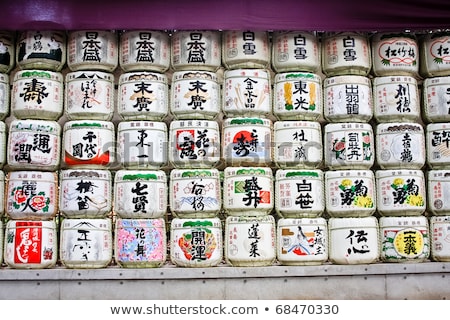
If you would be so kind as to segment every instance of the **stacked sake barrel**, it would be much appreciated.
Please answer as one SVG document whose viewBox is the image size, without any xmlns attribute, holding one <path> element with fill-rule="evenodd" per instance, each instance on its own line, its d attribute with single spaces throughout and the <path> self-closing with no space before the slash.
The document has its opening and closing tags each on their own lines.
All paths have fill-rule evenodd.
<svg viewBox="0 0 450 320">
<path fill-rule="evenodd" d="M 324 92 L 324 117 L 327 122 L 324 127 L 324 152 L 325 182 L 326 211 L 328 215 L 329 241 L 329 261 L 338 264 L 364 264 L 378 262 L 380 251 L 378 221 L 374 215 L 377 209 L 375 179 L 372 169 L 375 158 L 375 140 L 372 126 L 369 122 L 373 116 L 373 105 L 371 81 L 368 76 L 371 69 L 371 50 L 367 33 L 344 32 L 342 33 L 324 33 L 322 40 L 322 70 L 325 75 L 323 88 Z"/>
<path fill-rule="evenodd" d="M 11 268 L 50 268 L 56 264 L 58 255 L 57 232 L 59 215 L 58 210 L 58 170 L 60 166 L 61 138 L 61 128 L 58 121 L 63 112 L 63 77 L 61 71 L 66 61 L 66 33 L 62 31 L 25 31 L 19 33 L 16 43 L 16 59 L 19 69 L 14 75 L 11 96 L 11 114 L 14 119 L 9 123 L 8 137 L 5 194 L 7 222 L 5 232 L 5 263 Z"/>
<path fill-rule="evenodd" d="M 322 80 L 320 74 L 320 51 L 319 40 L 315 33 L 300 31 L 275 31 L 272 38 L 272 67 L 275 72 L 273 95 L 273 113 L 277 120 L 274 124 L 273 156 L 276 169 L 275 178 L 275 211 L 278 217 L 277 224 L 277 261 L 283 265 L 297 265 L 320 264 L 328 260 L 328 233 L 327 222 L 323 216 L 325 208 L 323 160 L 323 140 L 322 136 L 323 102 Z"/>
<path fill-rule="evenodd" d="M 422 114 L 425 125 L 426 152 L 427 206 L 429 215 L 431 246 L 431 258 L 435 261 L 450 261 L 450 248 L 448 244 L 450 216 L 450 208 L 447 200 L 450 189 L 450 185 L 448 181 L 450 174 L 450 151 L 447 138 L 449 127 L 450 117 L 448 97 L 450 80 L 449 58 L 447 53 L 450 42 L 450 35 L 447 31 L 426 33 L 419 38 L 421 64 L 420 65 L 420 73 L 423 78 L 422 97 L 421 101 L 423 108 Z"/>
<path fill-rule="evenodd" d="M 426 214 L 426 194 L 425 177 L 422 169 L 425 164 L 425 136 L 423 127 L 421 123 L 420 100 L 417 82 L 419 78 L 419 49 L 416 35 L 409 33 L 386 33 L 372 34 L 372 46 L 374 101 L 374 117 L 376 121 L 376 160 L 378 168 L 376 172 L 377 190 L 377 210 L 380 216 L 381 261 L 386 262 L 421 262 L 428 258 L 430 251 L 430 239 Z"/>
<path fill-rule="evenodd" d="M 112 31 L 78 30 L 68 32 L 67 65 L 69 69 L 65 77 L 65 93 L 63 135 L 61 158 L 62 162 L 60 173 L 60 211 L 61 215 L 60 238 L 60 260 L 66 268 L 103 268 L 111 264 L 113 251 L 112 191 L 112 175 L 110 168 L 115 162 L 115 128 L 112 119 L 114 111 L 114 76 L 112 72 L 118 67 L 118 35 Z"/>
<path fill-rule="evenodd" d="M 173 118 L 169 127 L 169 162 L 172 167 L 169 180 L 169 200 L 170 212 L 173 216 L 170 225 L 170 258 L 172 263 L 181 267 L 211 267 L 216 266 L 223 261 L 223 228 L 219 215 L 222 208 L 220 174 L 218 167 L 220 163 L 220 148 L 221 144 L 219 118 L 221 110 L 221 96 L 218 71 L 221 66 L 221 33 L 217 31 L 186 30 L 173 32 L 171 43 L 171 67 L 173 71 L 170 92 L 170 112 Z"/>
<path fill-rule="evenodd" d="M 224 31 L 222 35 L 222 61 L 225 68 L 223 84 L 223 100 L 222 109 L 224 117 L 222 124 L 222 155 L 225 167 L 223 185 L 223 207 L 225 214 L 224 250 L 226 262 L 234 266 L 262 266 L 271 265 L 276 259 L 275 241 L 276 227 L 272 212 L 274 207 L 273 172 L 271 168 L 273 160 L 272 154 L 273 126 L 271 103 L 272 103 L 270 64 L 269 32 L 251 31 Z"/>
</svg>

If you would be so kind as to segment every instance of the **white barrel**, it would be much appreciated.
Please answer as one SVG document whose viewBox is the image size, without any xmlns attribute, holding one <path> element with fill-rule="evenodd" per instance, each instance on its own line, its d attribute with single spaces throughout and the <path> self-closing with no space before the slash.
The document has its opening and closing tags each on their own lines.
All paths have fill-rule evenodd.
<svg viewBox="0 0 450 320">
<path fill-rule="evenodd" d="M 78 71 L 67 73 L 65 79 L 66 83 L 65 92 L 65 114 L 69 120 L 79 120 L 83 119 L 94 120 L 101 120 L 108 121 L 112 119 L 114 111 L 114 76 L 112 73 L 97 71 Z"/>
<path fill-rule="evenodd" d="M 136 120 L 132 121 L 120 121 L 117 127 L 118 155 L 120 164 L 125 168 L 130 169 L 157 169 L 167 164 L 167 150 L 168 130 L 165 122 L 141 120 Z"/>
<path fill-rule="evenodd" d="M 273 158 L 276 165 L 281 168 L 317 168 L 321 166 L 323 161 L 323 144 L 321 123 L 313 121 L 299 121 L 292 120 L 288 121 L 276 121 L 274 124 L 274 143 Z"/>
<path fill-rule="evenodd" d="M 225 261 L 233 267 L 259 267 L 272 265 L 276 260 L 276 225 L 274 217 L 270 215 L 258 217 L 242 216 L 230 216 L 226 218 L 225 223 L 224 243 Z"/>
<path fill-rule="evenodd" d="M 271 57 L 272 67 L 276 73 L 285 72 L 292 72 L 296 71 L 311 72 L 319 72 L 321 64 L 320 57 L 320 45 L 318 37 L 314 32 L 300 31 L 274 31 L 272 35 L 272 46 Z"/>
<path fill-rule="evenodd" d="M 4 73 L 0 73 L 0 120 L 4 120 L 10 113 L 10 79 L 9 75 Z M 0 54 L 0 60 L 1 58 L 1 52 Z"/>
<path fill-rule="evenodd" d="M 1 31 L 0 34 L 0 73 L 8 74 L 14 68 L 15 64 L 15 31 Z"/>
<path fill-rule="evenodd" d="M 116 31 L 102 30 L 74 30 L 68 32 L 68 44 L 67 65 L 71 71 L 92 70 L 96 70 L 108 72 L 112 72 L 118 67 L 118 36 Z"/>
<path fill-rule="evenodd" d="M 16 170 L 35 170 L 54 171 L 58 169 L 60 164 L 61 142 L 61 127 L 58 122 L 49 120 L 21 120 L 13 119 L 9 125 L 7 155 L 7 163 L 10 168 Z"/>
<path fill-rule="evenodd" d="M 168 79 L 166 75 L 152 72 L 143 72 L 130 72 L 121 74 L 119 78 L 119 83 L 117 109 L 119 116 L 124 120 L 146 120 L 161 121 L 167 116 L 169 109 L 169 98 Z"/>
<path fill-rule="evenodd" d="M 8 130 L 5 122 L 4 121 L 0 121 L 0 169 L 2 169 L 6 163 L 7 161 L 7 151 L 8 153 L 7 147 L 8 141 L 7 143 L 8 137 L 7 130 Z"/>
<path fill-rule="evenodd" d="M 65 268 L 90 269 L 103 268 L 108 266 L 112 260 L 113 247 L 112 222 L 110 218 L 82 219 L 71 219 L 67 218 L 62 220 L 60 230 L 60 241 L 59 254 L 60 260 Z"/>
<path fill-rule="evenodd" d="M 418 216 L 424 213 L 426 209 L 426 196 L 427 192 L 425 184 L 425 177 L 423 171 L 419 170 L 401 169 L 393 169 L 389 170 L 377 170 L 375 174 L 377 186 L 377 212 L 383 216 Z"/>
<path fill-rule="evenodd" d="M 170 245 L 170 261 L 177 266 L 184 267 L 214 267 L 221 263 L 223 258 L 223 248 L 222 223 L 219 218 L 187 219 L 174 218 L 171 222 Z"/>
<path fill-rule="evenodd" d="M 221 107 L 222 99 L 219 81 L 216 73 L 205 71 L 192 70 L 188 71 L 177 71 L 173 73 L 170 94 L 170 110 L 172 115 L 177 119 L 206 119 L 215 120 L 221 111 Z"/>
<path fill-rule="evenodd" d="M 269 35 L 267 31 L 237 30 L 225 30 L 222 34 L 222 62 L 226 69 L 251 68 L 267 68 L 270 66 L 271 58 L 270 56 L 271 52 L 269 40 Z"/>
<path fill-rule="evenodd" d="M 271 76 L 267 69 L 236 69 L 232 70 L 226 70 L 224 74 L 223 97 L 222 110 L 225 116 L 230 117 L 250 117 L 254 116 L 259 117 L 268 117 L 272 112 Z"/>
<path fill-rule="evenodd" d="M 4 195 L 0 197 L 0 219 L 1 221 L 5 213 L 5 172 L 0 170 L 0 195 Z M 2 248 L 0 245 L 0 250 L 1 252 Z M 0 261 L 1 263 L 1 258 Z"/>
<path fill-rule="evenodd" d="M 341 218 L 352 217 L 365 217 L 373 215 L 377 209 L 376 200 L 376 185 L 375 176 L 372 170 L 338 170 L 336 171 L 329 171 L 325 172 L 325 188 L 326 210 L 331 217 Z"/>
<path fill-rule="evenodd" d="M 16 43 L 16 61 L 18 66 L 22 69 L 36 69 L 54 71 L 61 71 L 65 65 L 67 52 L 67 38 L 66 31 L 62 30 L 28 30 L 19 32 Z"/>
<path fill-rule="evenodd" d="M 64 217 L 71 218 L 103 218 L 112 212 L 112 179 L 111 172 L 105 169 L 101 170 L 85 170 L 67 169 L 60 171 L 59 182 L 60 182 L 59 205 L 59 211 Z"/>
<path fill-rule="evenodd" d="M 322 38 L 323 42 L 321 46 L 322 50 L 321 59 L 322 57 L 322 70 L 326 76 L 349 75 L 356 75 L 367 76 L 369 73 L 372 67 L 370 42 L 366 33 L 358 32 L 326 32 Z"/>
<path fill-rule="evenodd" d="M 300 170 L 278 169 L 275 175 L 275 187 L 274 204 L 276 213 L 283 218 L 313 218 L 321 216 L 325 212 L 324 183 L 324 175 L 323 171 L 318 169 L 314 170 Z"/>
<path fill-rule="evenodd" d="M 426 126 L 426 160 L 428 167 L 432 169 L 441 168 L 447 168 L 450 164 L 450 123 L 431 123 Z"/>
<path fill-rule="evenodd" d="M 126 30 L 120 34 L 119 45 L 119 65 L 124 72 L 141 71 L 151 71 L 161 73 L 166 72 L 170 66 L 170 40 L 169 35 L 166 31 L 152 30 Z"/>
<path fill-rule="evenodd" d="M 318 74 L 303 72 L 291 72 L 289 73 L 279 73 L 275 75 L 273 94 L 273 113 L 279 120 L 307 120 L 318 121 L 323 115 L 323 100 L 322 79 Z"/>
<path fill-rule="evenodd" d="M 377 218 L 371 216 L 369 217 L 360 217 L 330 218 L 328 221 L 329 239 L 329 260 L 334 264 L 346 265 L 365 264 L 369 264 L 378 262 L 380 258 L 380 245 L 379 226 Z"/>
<path fill-rule="evenodd" d="M 330 169 L 370 169 L 374 163 L 375 157 L 375 140 L 373 130 L 371 125 L 367 123 L 362 123 L 349 122 L 345 123 L 329 123 L 324 126 L 324 165 Z"/>
<path fill-rule="evenodd" d="M 327 221 L 323 218 L 317 217 L 315 218 L 282 218 L 277 221 L 277 247 L 276 249 L 278 262 L 282 265 L 319 265 L 325 263 L 328 259 L 328 232 Z"/>
<path fill-rule="evenodd" d="M 194 70 L 217 71 L 221 65 L 221 33 L 217 30 L 178 30 L 173 32 L 171 39 L 171 66 L 175 71 L 186 70 Z"/>
<path fill-rule="evenodd" d="M 422 262 L 429 258 L 430 254 L 430 235 L 428 219 L 424 216 L 411 217 L 399 216 L 381 217 L 379 221 L 381 248 L 381 252 L 380 257 L 382 262 L 396 262 L 400 263 L 411 262 Z"/>
<path fill-rule="evenodd" d="M 419 122 L 421 116 L 420 95 L 417 80 L 413 77 L 404 75 L 402 76 L 385 76 L 375 77 L 373 81 L 374 101 L 374 117 L 379 122 L 413 121 Z"/>
<path fill-rule="evenodd" d="M 3 264 L 3 258 L 4 246 L 3 248 L 4 232 L 3 223 L 1 219 L 0 220 L 0 265 Z"/>
<path fill-rule="evenodd" d="M 406 32 L 395 33 L 387 32 L 378 32 L 373 35 L 371 40 L 372 48 L 372 62 L 373 66 L 372 71 L 375 76 L 382 76 L 395 75 L 393 76 L 405 75 L 412 76 L 418 79 L 419 75 L 419 46 L 415 34 Z"/>
<path fill-rule="evenodd" d="M 126 268 L 153 268 L 162 266 L 166 262 L 167 256 L 167 240 L 165 220 L 163 218 L 149 219 L 126 219 L 118 218 L 115 223 L 114 246 L 115 260 L 119 266 Z"/>
<path fill-rule="evenodd" d="M 62 162 L 67 166 L 74 168 L 80 168 L 84 167 L 93 168 L 104 168 L 109 166 L 115 162 L 115 133 L 114 124 L 108 121 L 82 120 L 75 120 L 65 122 L 63 130 L 62 149 Z"/>
<path fill-rule="evenodd" d="M 268 119 L 239 117 L 241 118 L 228 118 L 223 121 L 222 140 L 222 157 L 227 164 L 235 166 L 240 165 L 270 165 L 273 160 L 272 135 L 273 126 L 272 121 Z"/>
<path fill-rule="evenodd" d="M 168 201 L 167 178 L 165 172 L 161 170 L 118 170 L 115 175 L 114 180 L 114 204 L 113 208 L 116 215 L 121 218 L 128 219 L 155 219 L 164 217 L 167 211 Z"/>
<path fill-rule="evenodd" d="M 323 86 L 324 98 L 324 118 L 330 122 L 367 122 L 371 120 L 373 116 L 373 95 L 371 82 L 369 78 L 365 76 L 353 75 L 343 75 L 325 78 Z"/>
<path fill-rule="evenodd" d="M 220 160 L 220 138 L 219 125 L 217 121 L 209 120 L 175 120 L 170 123 L 169 134 L 169 162 L 177 168 L 208 168 L 216 166 Z"/>
<path fill-rule="evenodd" d="M 450 262 L 450 216 L 446 215 L 447 216 L 434 216 L 430 217 L 430 221 L 431 245 L 431 250 L 430 255 L 433 261 L 444 262 Z"/>
<path fill-rule="evenodd" d="M 444 31 L 435 31 L 429 32 L 419 38 L 420 54 L 420 73 L 423 78 L 441 76 L 446 76 L 450 75 L 450 53 L 448 49 L 450 45 L 450 32 L 446 30 Z"/>
<path fill-rule="evenodd" d="M 6 177 L 5 195 L 6 207 L 6 213 L 8 217 L 14 220 L 49 220 L 54 218 L 58 212 L 58 178 L 56 172 L 30 171 L 10 171 Z"/>
<path fill-rule="evenodd" d="M 13 116 L 20 119 L 58 120 L 63 112 L 64 95 L 63 78 L 62 73 L 43 70 L 22 70 L 15 73 L 13 83 L 13 87 L 11 93 L 11 112 Z"/>
<path fill-rule="evenodd" d="M 258 216 L 270 214 L 274 207 L 274 194 L 273 175 L 272 170 L 268 167 L 226 167 L 224 170 L 223 195 L 223 208 L 226 214 L 233 216 L 239 216 L 243 215 L 250 216 Z"/>
<path fill-rule="evenodd" d="M 394 122 L 392 123 L 381 123 L 376 126 L 376 160 L 381 169 L 395 169 L 400 168 L 417 169 L 421 169 L 424 165 L 426 161 L 425 140 L 425 133 L 421 124 L 414 122 Z"/>
<path fill-rule="evenodd" d="M 169 201 L 171 212 L 176 216 L 180 218 L 210 218 L 218 216 L 222 207 L 221 194 L 220 175 L 218 169 L 208 169 L 172 169 L 170 175 Z"/>
<path fill-rule="evenodd" d="M 446 200 L 450 199 L 450 170 L 446 168 L 435 170 L 429 170 L 427 173 L 426 188 L 427 186 L 427 211 L 434 215 L 444 216 L 445 215 L 450 215 L 450 203 Z"/>
<path fill-rule="evenodd" d="M 450 76 L 427 78 L 423 80 L 422 89 L 422 107 L 424 120 L 430 123 L 446 122 L 450 122 Z"/>
<path fill-rule="evenodd" d="M 14 220 L 10 220 L 6 223 L 5 230 L 4 257 L 4 262 L 10 267 L 16 269 L 40 269 L 51 268 L 56 265 L 58 257 L 58 240 L 56 223 L 54 220 L 44 221 Z"/>
</svg>

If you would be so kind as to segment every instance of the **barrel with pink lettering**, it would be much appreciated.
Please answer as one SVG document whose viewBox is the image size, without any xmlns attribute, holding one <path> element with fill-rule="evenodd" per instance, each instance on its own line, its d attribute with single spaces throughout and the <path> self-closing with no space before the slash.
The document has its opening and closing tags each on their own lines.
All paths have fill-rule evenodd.
<svg viewBox="0 0 450 320">
<path fill-rule="evenodd" d="M 420 73 L 423 78 L 441 76 L 450 76 L 450 55 L 449 51 L 450 45 L 450 32 L 447 30 L 427 32 L 426 34 L 419 38 L 420 54 Z"/>
<path fill-rule="evenodd" d="M 267 68 L 270 66 L 271 58 L 270 56 L 271 52 L 269 38 L 269 34 L 267 31 L 245 30 L 227 30 L 222 32 L 222 60 L 223 64 L 227 69 L 250 68 Z"/>
<path fill-rule="evenodd" d="M 166 223 L 163 218 L 151 219 L 126 219 L 118 218 L 115 223 L 114 242 L 114 246 L 115 260 L 119 266 L 126 268 L 153 268 L 162 266 L 165 262 L 167 257 L 167 246 Z"/>
<path fill-rule="evenodd" d="M 62 265 L 67 268 L 90 269 L 105 268 L 111 263 L 113 255 L 113 241 L 112 222 L 110 218 L 82 219 L 73 219 L 67 218 L 62 220 L 60 230 L 60 238 L 59 255 Z"/>
<path fill-rule="evenodd" d="M 103 218 L 112 212 L 112 176 L 110 171 L 105 169 L 101 170 L 86 170 L 66 169 L 60 171 L 60 190 L 59 203 L 60 213 L 67 218 Z"/>
<path fill-rule="evenodd" d="M 6 175 L 5 197 L 6 213 L 9 218 L 15 220 L 52 220 L 58 213 L 58 178 L 56 172 L 32 171 L 11 171 Z"/>
<path fill-rule="evenodd" d="M 274 217 L 270 215 L 255 217 L 240 215 L 242 216 L 228 216 L 225 221 L 224 245 L 225 261 L 233 267 L 259 267 L 272 265 L 276 260 L 276 225 Z"/>
<path fill-rule="evenodd" d="M 446 215 L 447 216 L 434 216 L 430 217 L 430 221 L 431 249 L 431 257 L 433 261 L 445 262 L 449 262 L 450 260 L 450 216 Z"/>
<path fill-rule="evenodd" d="M 328 228 L 326 218 L 316 217 L 314 218 L 282 218 L 277 221 L 277 260 L 282 265 L 319 265 L 325 263 L 328 259 Z"/>
<path fill-rule="evenodd" d="M 427 172 L 427 210 L 432 214 L 437 216 L 441 216 L 450 215 L 450 203 L 446 200 L 450 198 L 450 170 L 447 168 L 443 168 L 441 169 L 432 169 Z"/>
<path fill-rule="evenodd" d="M 68 32 L 67 55 L 67 65 L 71 71 L 92 70 L 112 72 L 118 67 L 118 35 L 116 31 L 104 30 L 73 30 Z"/>
<path fill-rule="evenodd" d="M 7 74 L 14 68 L 15 64 L 15 31 L 10 31 L 4 30 L 6 31 L 0 31 L 0 73 Z"/>
<path fill-rule="evenodd" d="M 119 45 L 119 64 L 122 70 L 126 72 L 141 71 L 152 71 L 160 73 L 166 72 L 170 66 L 170 38 L 168 33 L 164 31 L 154 30 L 125 30 L 120 34 Z"/>
<path fill-rule="evenodd" d="M 58 233 L 55 220 L 41 221 L 32 221 L 24 219 L 18 220 L 9 220 L 5 225 L 4 261 L 8 267 L 15 269 L 41 269 L 52 268 L 56 265 L 58 256 Z"/>
<path fill-rule="evenodd" d="M 172 219 L 170 227 L 170 261 L 177 266 L 184 267 L 214 267 L 220 264 L 223 258 L 223 231 L 221 219 L 217 218 L 197 218 L 188 219 L 176 218 Z"/>
</svg>

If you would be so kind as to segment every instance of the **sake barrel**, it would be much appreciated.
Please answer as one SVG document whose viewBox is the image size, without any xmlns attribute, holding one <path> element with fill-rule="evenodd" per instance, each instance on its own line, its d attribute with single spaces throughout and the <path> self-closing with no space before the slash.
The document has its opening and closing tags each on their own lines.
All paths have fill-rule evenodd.
<svg viewBox="0 0 450 320">
<path fill-rule="evenodd" d="M 158 169 L 167 164 L 168 160 L 167 150 L 168 130 L 166 123 L 158 121 L 139 120 L 121 121 L 117 127 L 118 153 L 119 161 L 123 168 L 132 169 Z"/>
<path fill-rule="evenodd" d="M 60 72 L 56 72 L 45 70 L 34 70 L 22 70 L 15 73 L 13 81 L 13 87 L 11 93 L 11 112 L 13 116 L 19 119 L 58 120 L 63 112 L 64 93 L 63 76 Z"/>
<path fill-rule="evenodd" d="M 7 146 L 7 138 L 8 140 L 7 130 L 8 130 L 5 122 L 4 121 L 0 121 L 0 170 L 6 164 L 7 160 L 7 151 L 8 153 Z"/>
<path fill-rule="evenodd" d="M 94 120 L 101 120 L 108 121 L 112 119 L 114 111 L 114 76 L 112 73 L 97 71 L 78 71 L 74 72 L 70 72 L 66 74 L 65 101 L 65 114 L 68 120 L 79 120 L 83 119 Z"/>
<path fill-rule="evenodd" d="M 0 73 L 8 74 L 15 66 L 15 31 L 1 31 L 0 34 Z"/>
<path fill-rule="evenodd" d="M 423 111 L 422 113 L 425 121 L 429 123 L 450 122 L 450 76 L 441 76 L 437 77 L 427 78 L 423 80 L 422 97 L 422 105 Z"/>
<path fill-rule="evenodd" d="M 177 266 L 184 267 L 214 267 L 221 263 L 223 258 L 223 248 L 222 225 L 219 218 L 189 219 L 174 218 L 171 222 L 170 247 L 170 261 Z"/>
<path fill-rule="evenodd" d="M 270 214 L 274 207 L 273 182 L 273 174 L 271 169 L 267 167 L 226 167 L 224 170 L 223 195 L 223 208 L 226 214 L 233 216 L 239 216 L 243 215 L 250 216 L 261 216 Z"/>
<path fill-rule="evenodd" d="M 169 107 L 169 94 L 168 79 L 166 75 L 153 72 L 138 71 L 120 74 L 119 83 L 117 109 L 119 116 L 124 120 L 146 120 L 161 121 L 168 115 Z"/>
<path fill-rule="evenodd" d="M 115 260 L 121 267 L 128 268 L 149 268 L 160 267 L 165 263 L 167 256 L 167 241 L 165 220 L 163 218 L 149 219 L 126 219 L 118 218 L 115 223 L 114 244 Z"/>
<path fill-rule="evenodd" d="M 216 119 L 221 111 L 221 107 L 222 99 L 219 81 L 216 73 L 212 72 L 196 70 L 191 70 L 187 71 L 175 71 L 172 76 L 172 80 L 170 92 L 170 110 L 172 115 L 177 119 L 207 119 L 212 120 Z"/>
<path fill-rule="evenodd" d="M 275 75 L 273 93 L 273 114 L 280 120 L 305 120 L 318 121 L 323 115 L 323 96 L 322 81 L 321 77 L 317 74 L 305 72 L 293 72 L 278 73 Z"/>
<path fill-rule="evenodd" d="M 447 168 L 450 164 L 450 125 L 447 123 L 431 123 L 426 126 L 425 130 L 426 138 L 426 162 L 429 168 L 433 169 L 440 168 Z"/>
<path fill-rule="evenodd" d="M 4 232 L 3 223 L 0 219 L 0 264 L 3 264 L 3 255 L 4 249 L 3 245 L 4 239 Z"/>
<path fill-rule="evenodd" d="M 25 30 L 18 33 L 16 44 L 16 62 L 21 69 L 36 69 L 52 71 L 61 71 L 66 62 L 67 48 L 67 38 L 66 31 L 62 30 Z"/>
<path fill-rule="evenodd" d="M 418 216 L 423 214 L 426 209 L 426 195 L 427 191 L 425 185 L 425 179 L 423 171 L 419 170 L 401 169 L 391 169 L 387 170 L 378 170 L 375 172 L 377 187 L 377 212 L 383 216 Z"/>
<path fill-rule="evenodd" d="M 22 120 L 14 119 L 10 122 L 8 135 L 7 156 L 7 163 L 10 168 L 16 170 L 31 170 L 54 171 L 58 169 L 60 164 L 61 144 L 61 127 L 58 122 L 49 120 Z"/>
<path fill-rule="evenodd" d="M 324 175 L 323 171 L 318 169 L 310 170 L 305 169 L 301 170 L 285 169 L 278 169 L 275 175 L 275 210 L 282 218 L 313 218 L 321 216 L 325 212 Z"/>
<path fill-rule="evenodd" d="M 42 221 L 18 220 L 9 220 L 6 224 L 5 228 L 4 257 L 4 261 L 7 266 L 16 269 L 40 269 L 51 268 L 55 266 L 57 262 L 58 252 L 58 240 L 56 223 L 54 220 Z"/>
<path fill-rule="evenodd" d="M 10 79 L 9 75 L 4 73 L 0 73 L 0 120 L 4 120 L 9 114 L 10 112 Z M 1 52 L 0 54 L 0 60 L 1 58 Z"/>
<path fill-rule="evenodd" d="M 224 243 L 225 261 L 233 267 L 259 267 L 272 265 L 276 259 L 276 227 L 274 217 L 270 215 L 256 217 L 244 216 L 228 216 L 225 221 L 225 236 Z"/>
<path fill-rule="evenodd" d="M 414 122 L 395 122 L 391 123 L 381 123 L 376 126 L 376 154 L 377 164 L 383 169 L 392 169 L 396 168 L 411 169 L 421 169 L 424 165 L 426 161 L 425 140 L 425 133 L 421 124 Z"/>
<path fill-rule="evenodd" d="M 371 124 L 365 123 L 347 122 L 345 123 L 329 123 L 324 126 L 324 162 L 326 167 L 333 170 L 350 169 L 358 169 L 363 170 L 370 169 L 374 163 L 375 157 L 375 138 Z"/>
<path fill-rule="evenodd" d="M 315 218 L 282 218 L 277 221 L 277 260 L 282 265 L 319 265 L 325 263 L 328 259 L 328 232 L 327 221 L 323 218 L 317 217 Z"/>
<path fill-rule="evenodd" d="M 432 31 L 425 34 L 419 38 L 420 56 L 420 65 L 419 67 L 421 76 L 425 78 L 440 76 L 446 76 L 450 75 L 450 55 L 448 51 L 450 43 L 450 32 L 447 30 L 443 31 Z"/>
<path fill-rule="evenodd" d="M 430 255 L 430 244 L 429 223 L 425 216 L 410 217 L 400 216 L 393 216 L 391 217 L 381 217 L 379 221 L 381 248 L 381 253 L 380 257 L 382 262 L 395 262 L 399 263 L 416 262 L 424 262 Z"/>
<path fill-rule="evenodd" d="M 270 54 L 271 49 L 269 39 L 269 35 L 267 31 L 247 30 L 226 30 L 222 32 L 222 62 L 226 69 L 251 68 L 266 68 L 270 66 L 271 59 Z"/>
<path fill-rule="evenodd" d="M 341 218 L 350 217 L 365 217 L 373 215 L 376 210 L 376 189 L 375 176 L 372 170 L 337 170 L 325 172 L 325 188 L 326 210 L 331 217 Z"/>
<path fill-rule="evenodd" d="M 90 269 L 105 268 L 111 263 L 112 259 L 113 247 L 112 224 L 111 219 L 107 218 L 86 219 L 82 218 L 78 219 L 65 218 L 61 223 L 60 232 L 60 246 L 59 254 L 61 262 L 65 268 Z"/>
<path fill-rule="evenodd" d="M 208 169 L 172 169 L 170 175 L 169 200 L 171 211 L 174 215 L 180 218 L 212 218 L 218 216 L 222 207 L 220 177 L 218 169 Z"/>
<path fill-rule="evenodd" d="M 1 221 L 5 213 L 5 174 L 4 172 L 0 170 L 0 195 L 4 195 L 1 197 L 0 198 L 0 219 Z M 1 246 L 0 249 L 1 250 L 2 250 Z M 0 260 L 1 262 L 1 258 Z"/>
<path fill-rule="evenodd" d="M 74 120 L 65 122 L 63 130 L 62 149 L 62 161 L 64 165 L 73 168 L 105 168 L 111 165 L 115 162 L 115 131 L 113 122 L 98 120 Z"/>
<path fill-rule="evenodd" d="M 329 238 L 329 260 L 334 264 L 348 265 L 365 264 L 371 264 L 379 261 L 380 257 L 379 225 L 377 218 L 372 216 L 368 217 L 357 217 L 331 218 L 328 220 Z"/>
<path fill-rule="evenodd" d="M 168 201 L 168 189 L 167 178 L 165 172 L 161 170 L 118 170 L 114 177 L 114 204 L 113 208 L 116 215 L 121 218 L 128 219 L 154 219 L 164 217 L 167 211 Z"/>
<path fill-rule="evenodd" d="M 9 218 L 15 220 L 51 220 L 58 214 L 58 178 L 56 172 L 32 171 L 9 171 L 6 176 L 5 197 L 6 213 Z"/>
<path fill-rule="evenodd" d="M 122 70 L 126 72 L 141 71 L 149 71 L 161 73 L 166 72 L 170 66 L 170 38 L 168 32 L 157 30 L 147 30 L 142 29 L 138 30 L 125 30 L 120 34 L 119 45 L 119 64 Z"/>
<path fill-rule="evenodd" d="M 450 214 L 450 203 L 446 200 L 450 198 L 450 171 L 445 168 L 441 169 L 433 169 L 428 171 L 427 174 L 426 186 L 427 188 L 427 210 L 434 215 L 445 216 Z"/>
<path fill-rule="evenodd" d="M 449 241 L 450 237 L 450 216 L 432 216 L 429 221 L 430 225 L 431 241 L 431 250 L 430 255 L 433 261 L 444 262 L 450 262 L 450 245 Z"/>
<path fill-rule="evenodd" d="M 106 169 L 88 170 L 66 169 L 60 171 L 60 178 L 59 209 L 62 215 L 68 218 L 103 218 L 112 212 L 112 179 L 111 172 Z"/>
<path fill-rule="evenodd" d="M 399 122 L 404 121 L 419 122 L 421 116 L 420 95 L 417 81 L 414 77 L 405 75 L 401 76 L 385 76 L 375 77 L 373 80 L 374 102 L 374 117 L 379 122 Z"/>
<path fill-rule="evenodd" d="M 68 32 L 68 41 L 67 45 L 68 49 L 67 60 L 67 65 L 71 71 L 90 70 L 94 70 L 108 72 L 112 72 L 118 67 L 118 35 L 116 31 L 104 30 L 93 30 L 72 30 Z"/>
<path fill-rule="evenodd" d="M 220 141 L 219 122 L 212 120 L 175 120 L 170 123 L 169 132 L 169 161 L 175 168 L 210 168 L 216 166 L 220 160 Z"/>
</svg>

